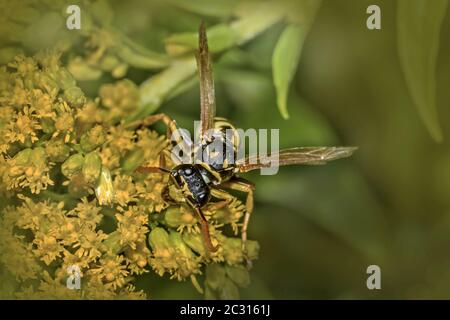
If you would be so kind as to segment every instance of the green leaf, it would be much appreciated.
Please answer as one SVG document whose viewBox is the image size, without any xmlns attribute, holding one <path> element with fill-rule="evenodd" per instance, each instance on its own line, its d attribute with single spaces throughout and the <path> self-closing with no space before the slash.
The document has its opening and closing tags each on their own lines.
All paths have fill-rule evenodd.
<svg viewBox="0 0 450 320">
<path fill-rule="evenodd" d="M 128 37 L 118 31 L 114 31 L 113 36 L 117 37 L 118 44 L 116 48 L 116 52 L 119 57 L 128 64 L 132 66 L 137 68 L 150 69 L 155 69 L 167 67 L 170 64 L 171 60 L 167 55 L 154 52 L 136 43 Z"/>
<path fill-rule="evenodd" d="M 276 44 L 272 57 L 272 64 L 273 80 L 277 94 L 277 103 L 279 111 L 284 119 L 288 119 L 289 115 L 287 109 L 287 101 L 290 84 L 297 68 L 305 39 L 314 20 L 316 14 L 321 4 L 321 0 L 301 0 L 295 1 L 287 0 L 285 3 L 286 20 L 289 24 L 286 26 Z"/>
<path fill-rule="evenodd" d="M 448 4 L 448 0 L 435 0 L 431 1 L 423 0 L 398 0 L 397 13 L 397 26 L 398 48 L 401 65 L 405 76 L 406 83 L 411 95 L 413 101 L 425 125 L 433 139 L 437 142 L 442 141 L 442 131 L 438 119 L 436 101 L 436 66 L 439 47 L 440 30 Z"/>
<path fill-rule="evenodd" d="M 157 110 L 170 94 L 175 89 L 190 79 L 196 72 L 196 63 L 194 57 L 191 58 L 187 58 L 174 61 L 170 67 L 169 67 L 145 81 L 140 86 L 140 108 L 137 113 L 133 114 L 126 119 L 127 122 L 146 116 Z"/>
<path fill-rule="evenodd" d="M 237 35 L 236 31 L 226 24 L 219 24 L 212 27 L 207 30 L 208 41 L 209 47 L 211 52 L 219 52 L 234 46 L 236 43 Z M 166 50 L 170 55 L 175 56 L 183 54 L 197 49 L 198 45 L 198 34 L 195 32 L 174 34 L 170 36 L 165 40 Z"/>
<path fill-rule="evenodd" d="M 272 59 L 273 79 L 277 94 L 277 104 L 280 112 L 283 118 L 288 119 L 289 115 L 287 109 L 287 98 L 290 84 L 297 68 L 298 63 L 306 34 L 305 27 L 299 25 L 291 24 L 284 29 L 275 47 Z"/>
</svg>

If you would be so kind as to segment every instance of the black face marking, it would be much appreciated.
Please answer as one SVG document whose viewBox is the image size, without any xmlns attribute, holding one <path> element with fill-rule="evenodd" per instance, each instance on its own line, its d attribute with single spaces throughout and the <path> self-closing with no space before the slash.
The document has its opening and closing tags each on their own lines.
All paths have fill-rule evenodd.
<svg viewBox="0 0 450 320">
<path fill-rule="evenodd" d="M 201 207 L 206 204 L 209 200 L 210 196 L 210 189 L 208 185 L 204 180 L 201 173 L 196 166 L 187 164 L 183 164 L 176 167 L 172 170 L 172 176 L 175 180 L 179 188 L 186 186 L 191 194 L 187 196 L 191 202 L 195 205 Z"/>
</svg>

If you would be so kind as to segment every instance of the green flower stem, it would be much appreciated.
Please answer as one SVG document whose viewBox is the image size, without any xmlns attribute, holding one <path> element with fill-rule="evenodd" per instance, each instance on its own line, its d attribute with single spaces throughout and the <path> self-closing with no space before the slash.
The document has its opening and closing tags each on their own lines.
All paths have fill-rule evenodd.
<svg viewBox="0 0 450 320">
<path fill-rule="evenodd" d="M 50 200 L 56 202 L 64 202 L 65 206 L 65 207 L 70 208 L 75 207 L 79 200 L 79 199 L 71 197 L 72 196 L 68 193 L 64 194 L 59 194 L 55 192 L 51 191 L 47 189 L 40 192 L 37 196 L 42 199 L 45 200 Z"/>
</svg>

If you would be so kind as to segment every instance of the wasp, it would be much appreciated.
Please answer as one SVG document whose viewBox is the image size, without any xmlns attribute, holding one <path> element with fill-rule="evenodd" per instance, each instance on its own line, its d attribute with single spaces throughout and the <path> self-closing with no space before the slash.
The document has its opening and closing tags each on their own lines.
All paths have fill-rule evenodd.
<svg viewBox="0 0 450 320">
<path fill-rule="evenodd" d="M 180 203 L 180 199 L 175 199 L 170 195 L 169 188 L 173 186 L 182 193 L 183 200 L 197 214 L 206 247 L 209 252 L 214 252 L 219 248 L 211 243 L 208 221 L 202 211 L 213 199 L 228 203 L 234 198 L 227 190 L 233 190 L 246 193 L 246 210 L 241 228 L 242 246 L 244 253 L 247 239 L 247 231 L 250 218 L 253 208 L 253 196 L 255 189 L 254 184 L 237 175 L 268 166 L 268 157 L 277 156 L 279 166 L 292 165 L 315 165 L 324 164 L 330 161 L 351 156 L 356 147 L 313 147 L 285 149 L 269 156 L 251 155 L 236 160 L 237 148 L 239 144 L 239 136 L 235 134 L 228 135 L 227 132 L 235 132 L 235 128 L 226 119 L 216 117 L 216 108 L 214 84 L 211 61 L 204 24 L 202 23 L 199 30 L 199 47 L 196 53 L 197 64 L 200 87 L 200 142 L 193 147 L 194 159 L 191 163 L 180 163 L 171 168 L 165 168 L 164 156 L 160 157 L 159 167 L 140 166 L 135 170 L 141 173 L 162 173 L 170 175 L 169 184 L 163 191 L 163 196 L 167 201 Z M 130 126 L 149 126 L 161 120 L 166 126 L 168 137 L 178 131 L 177 123 L 167 115 L 161 113 L 152 115 L 130 124 Z M 217 145 L 218 142 L 224 146 L 222 155 L 210 150 L 213 144 Z M 200 161 L 194 161 L 199 153 L 207 156 Z M 181 135 L 178 139 L 183 143 Z"/>
</svg>

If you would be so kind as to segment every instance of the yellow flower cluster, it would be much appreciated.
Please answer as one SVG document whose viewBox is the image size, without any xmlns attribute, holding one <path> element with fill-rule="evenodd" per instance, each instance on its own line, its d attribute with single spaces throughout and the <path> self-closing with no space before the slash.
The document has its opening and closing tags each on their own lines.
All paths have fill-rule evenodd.
<svg viewBox="0 0 450 320">
<path fill-rule="evenodd" d="M 186 206 L 166 203 L 161 195 L 169 176 L 161 174 L 146 175 L 134 173 L 137 167 L 144 164 L 156 164 L 162 151 L 170 151 L 170 144 L 165 137 L 147 128 L 135 130 L 128 129 L 121 120 L 124 115 L 137 108 L 139 99 L 137 87 L 130 81 L 124 80 L 102 86 L 99 98 L 89 99 L 82 92 L 69 72 L 60 66 L 58 53 L 44 52 L 32 57 L 18 56 L 6 66 L 0 67 L 0 174 L 3 182 L 0 186 L 1 201 L 0 216 L 0 271 L 2 295 L 9 298 L 74 298 L 81 299 L 146 298 L 147 292 L 135 289 L 141 274 L 152 271 L 161 276 L 168 274 L 170 278 L 180 280 L 191 279 L 196 287 L 201 290 L 195 277 L 202 274 L 205 266 L 211 266 L 205 279 L 206 294 L 212 296 L 214 290 L 219 288 L 212 279 L 225 272 L 224 288 L 246 285 L 236 274 L 245 278 L 248 272 L 243 266 L 245 261 L 238 235 L 245 207 L 237 198 L 226 206 L 210 206 L 204 210 L 210 224 L 212 242 L 221 248 L 211 256 L 206 251 L 196 216 Z M 70 274 L 68 270 L 75 266 L 79 270 L 80 288 L 69 288 L 67 284 Z M 259 245 L 253 241 L 247 241 L 247 254 L 249 259 L 256 259 Z M 226 225 L 232 232 L 231 237 L 226 235 Z M 229 293 L 219 293 L 219 298 Z"/>
</svg>

